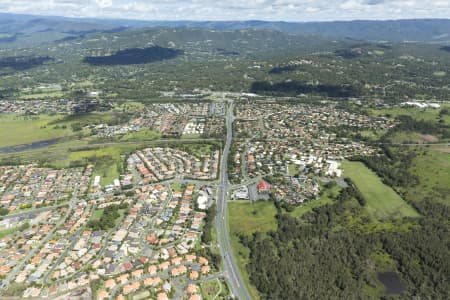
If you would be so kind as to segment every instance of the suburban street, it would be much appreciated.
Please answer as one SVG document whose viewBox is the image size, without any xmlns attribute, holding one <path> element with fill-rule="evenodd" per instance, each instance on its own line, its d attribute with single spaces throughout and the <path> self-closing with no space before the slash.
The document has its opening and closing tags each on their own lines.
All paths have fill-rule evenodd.
<svg viewBox="0 0 450 300">
<path fill-rule="evenodd" d="M 11 280 L 17 275 L 20 270 L 22 270 L 25 265 L 41 248 L 41 246 L 45 245 L 48 241 L 52 239 L 59 227 L 64 224 L 72 212 L 75 206 L 78 201 L 78 197 L 77 192 L 73 193 L 71 201 L 69 203 L 69 207 L 68 211 L 64 217 L 59 221 L 45 238 L 35 247 L 30 251 L 28 253 L 24 259 L 22 259 L 20 263 L 14 267 L 14 269 L 10 272 L 6 278 L 4 278 L 0 284 L 0 288 L 4 288 L 7 287 Z"/>
<path fill-rule="evenodd" d="M 238 299 L 251 299 L 251 297 L 242 278 L 232 253 L 227 224 L 227 197 L 230 186 L 228 178 L 228 157 L 232 140 L 232 130 L 234 106 L 232 102 L 228 107 L 226 121 L 227 132 L 226 141 L 223 152 L 221 164 L 219 189 L 218 196 L 216 224 L 218 235 L 218 244 L 222 257 L 224 265 L 224 270 L 232 292 Z"/>
</svg>

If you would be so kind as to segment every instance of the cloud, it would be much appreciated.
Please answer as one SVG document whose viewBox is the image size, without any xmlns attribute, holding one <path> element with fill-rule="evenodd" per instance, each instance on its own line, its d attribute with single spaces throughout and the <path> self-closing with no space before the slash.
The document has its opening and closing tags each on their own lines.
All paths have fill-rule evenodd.
<svg viewBox="0 0 450 300">
<path fill-rule="evenodd" d="M 368 5 L 378 5 L 384 3 L 384 0 L 365 0 L 364 3 Z"/>
<path fill-rule="evenodd" d="M 223 1 L 211 0 L 0 0 L 0 12 L 7 12 L 47 15 L 58 15 L 74 17 L 120 18 L 154 20 L 246 20 L 250 19 L 296 21 L 312 21 L 366 19 L 422 18 L 427 17 L 446 18 L 450 17 L 450 0 L 317 0 L 227 0 Z"/>
<path fill-rule="evenodd" d="M 96 4 L 100 7 L 102 8 L 111 7 L 113 5 L 113 1 L 111 0 L 95 0 Z"/>
</svg>

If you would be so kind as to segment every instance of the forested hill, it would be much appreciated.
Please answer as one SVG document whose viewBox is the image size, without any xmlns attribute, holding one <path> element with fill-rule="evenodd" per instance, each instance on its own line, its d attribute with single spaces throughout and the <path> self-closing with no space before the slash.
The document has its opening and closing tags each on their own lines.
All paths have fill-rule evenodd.
<svg viewBox="0 0 450 300">
<path fill-rule="evenodd" d="M 0 13 L 0 33 L 9 34 L 3 42 L 12 42 L 33 33 L 40 33 L 41 37 L 49 40 L 67 37 L 68 35 L 95 31 L 121 30 L 126 27 L 133 28 L 152 28 L 159 27 L 182 28 L 203 28 L 219 30 L 237 30 L 244 29 L 275 30 L 290 34 L 317 35 L 337 39 L 345 39 L 399 42 L 409 41 L 428 42 L 450 42 L 450 19 L 422 19 L 375 21 L 347 21 L 325 22 L 279 22 L 257 21 L 152 21 L 103 19 L 79 19 L 71 18 L 8 14 Z"/>
<path fill-rule="evenodd" d="M 401 42 L 407 41 L 430 42 L 437 42 L 450 41 L 450 19 L 412 19 L 410 20 L 366 21 L 365 20 L 357 21 L 315 22 L 306 22 L 302 23 L 284 22 L 246 21 L 210 22 L 176 21 L 143 22 L 137 21 L 119 21 L 111 24 L 120 25 L 150 27 L 154 26 L 175 27 L 190 27 L 207 28 L 221 30 L 236 30 L 248 28 L 255 29 L 275 30 L 291 34 L 311 34 L 340 39 L 347 38 L 361 40 Z"/>
</svg>

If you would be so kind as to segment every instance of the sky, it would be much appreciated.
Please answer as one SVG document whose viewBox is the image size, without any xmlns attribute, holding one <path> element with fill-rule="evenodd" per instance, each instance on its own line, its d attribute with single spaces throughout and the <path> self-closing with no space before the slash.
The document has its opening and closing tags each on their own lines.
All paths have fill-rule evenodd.
<svg viewBox="0 0 450 300">
<path fill-rule="evenodd" d="M 353 20 L 358 19 L 394 19 L 417 18 L 450 18 L 450 0 L 220 0 L 216 1 L 208 0 L 0 0 L 0 12 L 75 17 L 136 19 L 143 20 L 261 20 L 302 22 L 311 21 Z"/>
</svg>

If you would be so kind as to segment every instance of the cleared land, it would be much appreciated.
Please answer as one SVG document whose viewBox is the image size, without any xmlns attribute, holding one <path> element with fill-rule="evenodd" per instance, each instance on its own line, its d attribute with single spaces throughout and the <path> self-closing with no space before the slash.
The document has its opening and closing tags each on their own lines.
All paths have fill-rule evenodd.
<svg viewBox="0 0 450 300">
<path fill-rule="evenodd" d="M 357 187 L 363 195 L 366 201 L 366 209 L 371 216 L 379 220 L 391 218 L 412 217 L 417 217 L 420 215 L 409 205 L 391 188 L 382 183 L 381 179 L 373 172 L 366 167 L 363 163 L 357 162 L 344 162 L 343 165 L 345 175 L 349 177 L 355 183 Z"/>
<path fill-rule="evenodd" d="M 123 164 L 123 159 L 122 154 L 132 150 L 125 146 L 123 147 L 116 146 L 118 147 L 107 147 L 98 149 L 82 151 L 75 151 L 70 154 L 70 161 L 87 161 L 95 165 L 94 172 L 94 176 L 101 176 L 101 184 L 104 185 L 112 183 L 114 179 L 119 178 L 120 173 L 120 169 Z"/>
<path fill-rule="evenodd" d="M 256 232 L 263 232 L 274 231 L 277 229 L 277 225 L 275 217 L 277 212 L 273 202 L 266 201 L 254 202 L 256 203 L 244 202 L 231 202 L 228 204 L 230 229 L 235 233 L 240 234 L 250 235 Z"/>
</svg>

